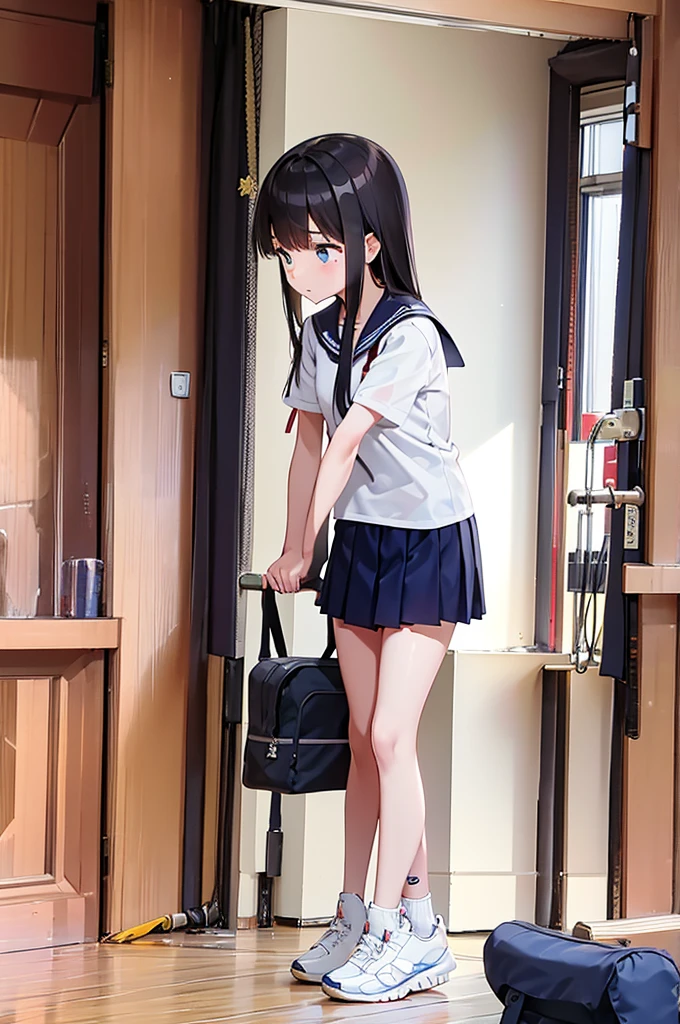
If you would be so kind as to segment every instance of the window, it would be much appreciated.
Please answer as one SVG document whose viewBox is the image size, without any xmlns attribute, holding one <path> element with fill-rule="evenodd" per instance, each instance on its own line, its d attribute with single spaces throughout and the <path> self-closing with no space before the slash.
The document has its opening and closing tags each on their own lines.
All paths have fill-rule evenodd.
<svg viewBox="0 0 680 1024">
<path fill-rule="evenodd" d="M 572 440 L 586 440 L 594 419 L 609 411 L 612 368 L 623 162 L 623 119 L 619 112 L 618 116 L 601 115 L 595 120 L 592 115 L 585 118 L 581 130 L 581 170 L 580 185 L 581 207 L 579 297 L 579 318 L 576 342 L 576 378 L 574 382 L 574 418 L 572 426 Z"/>
</svg>

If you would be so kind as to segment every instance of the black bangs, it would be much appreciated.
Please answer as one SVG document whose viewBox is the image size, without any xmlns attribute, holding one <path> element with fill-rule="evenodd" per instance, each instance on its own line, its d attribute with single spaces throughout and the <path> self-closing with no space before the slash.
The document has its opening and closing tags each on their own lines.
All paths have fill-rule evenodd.
<svg viewBox="0 0 680 1024">
<path fill-rule="evenodd" d="M 265 257 L 275 256 L 272 232 L 281 246 L 289 250 L 297 250 L 309 247 L 309 217 L 327 238 L 343 242 L 342 225 L 337 203 L 326 177 L 316 162 L 304 156 L 286 154 L 267 176 L 258 195 L 253 231 L 255 245 L 259 253 Z"/>
</svg>

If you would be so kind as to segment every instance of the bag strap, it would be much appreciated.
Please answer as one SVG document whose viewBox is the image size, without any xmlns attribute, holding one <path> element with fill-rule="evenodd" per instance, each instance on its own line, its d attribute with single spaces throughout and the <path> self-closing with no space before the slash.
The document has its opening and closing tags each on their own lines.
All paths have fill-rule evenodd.
<svg viewBox="0 0 680 1024">
<path fill-rule="evenodd" d="M 505 1009 L 501 1018 L 500 1024 L 520 1024 L 525 998 L 524 994 L 514 989 L 509 988 L 505 997 Z"/>
<path fill-rule="evenodd" d="M 266 587 L 262 592 L 262 627 L 259 660 L 271 658 L 271 640 L 273 637 L 274 644 L 278 657 L 287 657 L 287 650 L 274 590 L 270 587 Z M 331 658 L 336 648 L 333 620 L 331 616 L 327 616 L 327 645 L 321 657 L 325 660 Z"/>
<path fill-rule="evenodd" d="M 274 591 L 271 587 L 267 586 L 262 592 L 261 604 L 262 608 L 262 621 L 261 642 L 259 654 L 259 660 L 271 657 L 270 641 L 272 637 L 278 657 L 287 657 L 287 650 Z"/>
<path fill-rule="evenodd" d="M 521 1024 L 524 1012 L 530 1012 L 537 1015 L 546 1020 L 558 1024 L 595 1024 L 595 1016 L 585 1007 L 576 1003 L 559 1000 L 547 1000 L 528 996 L 515 989 L 508 988 L 505 998 L 505 1009 L 499 1024 Z"/>
<path fill-rule="evenodd" d="M 327 617 L 327 645 L 321 657 L 323 661 L 331 658 L 336 648 L 335 634 L 334 631 L 333 619 L 329 614 Z"/>
<path fill-rule="evenodd" d="M 269 832 L 281 830 L 281 794 L 278 792 L 272 792 L 270 803 L 269 826 Z"/>
<path fill-rule="evenodd" d="M 549 1020 L 553 1020 L 562 1024 L 595 1024 L 596 1019 L 586 1007 L 575 1003 L 558 1000 L 547 1000 L 531 998 L 527 998 L 525 1002 L 525 1009 L 545 1017 Z"/>
</svg>

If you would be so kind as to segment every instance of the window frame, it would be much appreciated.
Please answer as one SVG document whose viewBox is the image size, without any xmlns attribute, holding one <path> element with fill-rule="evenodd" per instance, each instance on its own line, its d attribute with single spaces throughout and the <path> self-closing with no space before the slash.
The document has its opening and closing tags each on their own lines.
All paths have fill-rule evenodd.
<svg viewBox="0 0 680 1024">
<path fill-rule="evenodd" d="M 604 174 L 580 175 L 578 185 L 579 197 L 577 312 L 573 357 L 573 379 L 571 383 L 571 422 L 566 425 L 570 443 L 582 441 L 583 385 L 584 344 L 586 305 L 585 301 L 588 266 L 587 254 L 590 196 L 622 195 L 623 181 L 623 167 L 620 171 Z M 583 129 L 586 125 L 621 122 L 623 149 L 624 111 L 622 105 L 608 104 L 581 111 L 579 131 L 579 167 L 582 154 L 583 138 Z M 618 86 L 616 90 L 606 90 L 607 94 L 621 92 L 621 102 L 623 102 L 623 89 Z"/>
</svg>

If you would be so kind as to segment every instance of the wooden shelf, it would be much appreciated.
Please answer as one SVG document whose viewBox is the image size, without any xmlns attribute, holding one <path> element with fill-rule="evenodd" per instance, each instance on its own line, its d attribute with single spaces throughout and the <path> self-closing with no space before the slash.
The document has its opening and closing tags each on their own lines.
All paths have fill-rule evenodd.
<svg viewBox="0 0 680 1024">
<path fill-rule="evenodd" d="M 114 649 L 119 646 L 120 630 L 120 619 L 112 618 L 74 619 L 64 618 L 0 618 L 0 651 L 55 650 L 95 650 Z"/>
<path fill-rule="evenodd" d="M 653 565 L 633 563 L 623 565 L 623 592 L 631 594 L 670 595 L 680 595 L 680 565 L 675 564 L 665 565 Z"/>
</svg>

